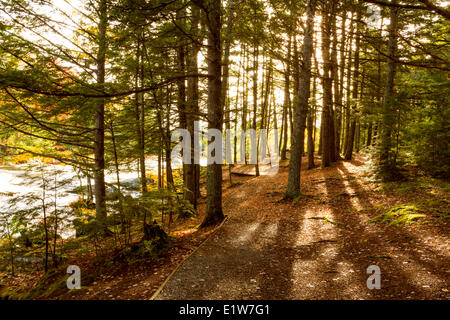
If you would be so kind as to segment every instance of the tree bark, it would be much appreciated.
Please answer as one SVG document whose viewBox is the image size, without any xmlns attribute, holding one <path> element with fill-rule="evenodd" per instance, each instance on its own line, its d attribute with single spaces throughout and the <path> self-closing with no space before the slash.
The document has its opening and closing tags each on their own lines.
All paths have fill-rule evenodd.
<svg viewBox="0 0 450 320">
<path fill-rule="evenodd" d="M 101 229 L 106 229 L 106 218 L 107 214 L 106 207 L 106 197 L 105 176 L 104 172 L 105 166 L 104 152 L 105 152 L 104 142 L 105 134 L 105 98 L 99 98 L 96 105 L 95 118 L 95 148 L 94 152 L 95 162 L 95 173 L 94 177 L 95 183 L 95 191 L 96 219 Z M 98 34 L 97 71 L 97 83 L 102 90 L 105 83 L 105 70 L 107 43 L 107 36 L 106 34 L 108 21 L 107 20 L 107 0 L 100 0 L 98 9 L 99 15 Z"/>
<path fill-rule="evenodd" d="M 345 160 L 352 160 L 352 156 L 354 144 L 356 129 L 357 122 L 356 118 L 358 93 L 359 77 L 359 72 L 360 56 L 359 52 L 360 48 L 360 42 L 361 38 L 360 34 L 361 30 L 360 26 L 361 14 L 360 8 L 358 8 L 357 17 L 356 39 L 355 44 L 354 72 L 353 79 L 352 106 L 351 110 L 350 115 L 351 122 L 350 127 L 348 134 L 348 144 L 347 142 L 344 156 Z"/>
<path fill-rule="evenodd" d="M 308 136 L 307 140 L 308 150 L 308 169 L 312 169 L 315 167 L 314 158 L 315 144 L 314 137 L 315 115 L 316 111 L 315 104 L 316 104 L 315 99 L 317 87 L 317 76 L 314 76 L 313 85 L 313 91 L 312 96 L 313 94 L 314 107 L 310 108 L 310 112 L 308 113 L 307 124 Z"/>
<path fill-rule="evenodd" d="M 346 95 L 345 112 L 345 116 L 344 121 L 345 129 L 343 133 L 343 149 L 342 151 L 344 154 L 347 149 L 347 145 L 349 140 L 350 125 L 351 119 L 350 121 L 351 98 L 351 82 L 352 78 L 351 71 L 352 64 L 353 46 L 354 20 L 353 19 L 354 15 L 352 11 L 350 25 L 350 31 L 348 45 L 348 56 L 346 76 L 347 79 L 346 84 Z"/>
<path fill-rule="evenodd" d="M 253 128 L 256 132 L 257 128 L 257 120 L 258 100 L 258 86 L 259 56 L 259 48 L 258 44 L 255 44 L 254 50 L 253 63 Z M 260 175 L 259 168 L 259 157 L 258 152 L 256 149 L 257 155 L 255 167 L 255 175 L 258 176 Z M 251 150 L 251 152 L 256 152 L 253 150 Z"/>
<path fill-rule="evenodd" d="M 140 172 L 142 193 L 146 193 L 147 191 L 146 166 L 145 165 L 145 154 L 144 131 L 144 127 L 143 125 L 145 120 L 144 117 L 144 93 L 135 93 L 135 107 L 136 129 L 137 139 L 139 154 L 139 168 Z M 136 64 L 135 85 L 135 89 L 138 90 L 139 86 L 139 79 L 141 82 L 141 86 L 143 85 L 143 81 L 144 77 L 143 72 L 144 71 L 142 50 L 145 50 L 141 46 L 141 40 L 138 35 L 137 41 Z"/>
<path fill-rule="evenodd" d="M 337 112 L 336 121 L 336 135 L 335 139 L 336 143 L 336 155 L 338 159 L 340 159 L 341 145 L 342 125 L 344 117 L 343 116 L 343 109 L 344 107 L 343 102 L 345 70 L 346 52 L 345 54 L 346 46 L 346 28 L 347 14 L 344 9 L 341 28 L 340 53 L 339 78 L 339 84 L 337 88 L 338 92 L 338 99 L 335 103 Z"/>
<path fill-rule="evenodd" d="M 383 171 L 386 173 L 390 172 L 392 165 L 390 159 L 392 126 L 394 121 L 393 116 L 394 92 L 394 85 L 396 70 L 396 64 L 395 59 L 397 48 L 398 17 L 399 8 L 390 7 L 390 25 L 388 30 L 389 34 L 388 47 L 387 72 L 383 106 L 382 123 L 381 148 L 380 153 L 380 163 Z M 393 0 L 392 3 L 396 4 L 397 0 Z"/>
<path fill-rule="evenodd" d="M 191 138 L 191 164 L 185 164 L 184 172 L 185 176 L 185 181 L 184 199 L 190 202 L 196 210 L 199 191 L 199 177 L 198 172 L 199 164 L 194 163 L 195 146 L 194 144 L 195 122 L 198 118 L 199 108 L 198 99 L 199 101 L 198 82 L 198 78 L 194 77 L 189 77 L 187 81 L 186 123 L 186 127 L 190 134 Z M 194 74 L 198 72 L 198 58 L 199 46 L 195 41 L 190 44 L 188 48 L 188 54 L 186 58 L 187 62 L 187 69 L 189 74 Z M 191 15 L 192 15 L 190 32 L 191 36 L 197 39 L 199 32 L 200 11 L 196 5 L 192 4 L 191 7 Z"/>
<path fill-rule="evenodd" d="M 333 38 L 332 43 L 330 60 L 331 58 L 331 70 L 330 74 L 333 82 L 332 84 L 333 92 L 333 103 L 331 107 L 330 128 L 329 132 L 330 146 L 330 158 L 332 162 L 336 162 L 338 158 L 338 154 L 336 151 L 336 113 L 338 109 L 339 93 L 339 81 L 337 55 L 337 31 L 336 26 L 337 4 L 334 0 L 332 4 L 331 27 L 330 34 Z"/>
<path fill-rule="evenodd" d="M 311 73 L 311 61 L 313 50 L 313 34 L 314 24 L 315 0 L 309 0 L 307 10 L 307 21 L 303 46 L 303 64 L 300 76 L 298 97 L 295 112 L 294 130 L 293 131 L 291 157 L 289 167 L 288 185 L 287 186 L 286 197 L 291 198 L 295 198 L 300 192 L 300 181 L 302 154 L 302 146 L 304 146 L 304 137 L 306 117 L 308 110 L 309 99 L 310 95 Z"/>
<path fill-rule="evenodd" d="M 368 128 L 367 131 L 367 138 L 366 145 L 367 147 L 371 146 L 372 140 L 372 122 L 369 122 Z"/>
<path fill-rule="evenodd" d="M 248 66 L 248 52 L 246 47 L 244 44 L 243 49 L 244 62 L 243 73 L 243 97 L 242 118 L 242 131 L 246 132 L 247 128 L 247 123 L 248 101 L 248 80 L 247 76 Z M 244 136 L 243 143 L 244 144 L 240 147 L 244 149 L 244 152 L 241 153 L 244 155 L 244 159 L 240 159 L 246 164 L 247 164 L 246 150 L 246 136 Z"/>
<path fill-rule="evenodd" d="M 207 103 L 208 109 L 208 125 L 209 129 L 217 129 L 222 131 L 223 121 L 223 110 L 221 104 L 221 65 L 222 61 L 221 42 L 221 0 L 211 0 L 207 9 L 208 19 L 208 49 L 207 53 L 208 69 L 208 99 Z M 206 215 L 201 225 L 202 228 L 220 223 L 224 218 L 222 207 L 222 163 L 208 164 L 207 171 L 207 194 Z"/>
<path fill-rule="evenodd" d="M 330 166 L 332 159 L 331 149 L 332 147 L 330 138 L 332 127 L 331 123 L 332 119 L 332 110 L 333 104 L 332 87 L 333 81 L 331 73 L 332 66 L 330 54 L 331 39 L 330 41 L 331 29 L 331 9 L 329 4 L 328 8 L 324 6 L 322 13 L 322 24 L 321 28 L 322 38 L 322 52 L 324 64 L 323 69 L 323 77 L 322 81 L 323 93 L 323 110 L 322 114 L 323 130 L 321 133 L 322 137 L 322 168 Z"/>
<path fill-rule="evenodd" d="M 286 65 L 285 76 L 284 97 L 283 110 L 282 136 L 284 140 L 280 143 L 281 149 L 281 160 L 287 160 L 287 154 L 288 132 L 288 109 L 289 111 L 291 101 L 290 96 L 290 84 L 291 62 L 291 37 L 289 37 L 288 48 L 288 53 Z"/>
<path fill-rule="evenodd" d="M 223 62 L 222 81 L 221 98 L 221 102 L 222 110 L 225 110 L 225 124 L 227 131 L 231 129 L 231 124 L 230 101 L 225 98 L 227 98 L 229 83 L 229 69 L 230 59 L 229 59 L 231 47 L 233 42 L 232 35 L 234 24 L 234 2 L 235 1 L 231 0 L 228 5 L 226 36 L 225 42 L 224 57 Z M 233 164 L 229 163 L 228 171 L 229 175 L 230 185 L 232 185 L 232 170 Z M 231 145 L 232 141 L 227 137 L 226 144 L 226 148 L 231 150 Z"/>
</svg>

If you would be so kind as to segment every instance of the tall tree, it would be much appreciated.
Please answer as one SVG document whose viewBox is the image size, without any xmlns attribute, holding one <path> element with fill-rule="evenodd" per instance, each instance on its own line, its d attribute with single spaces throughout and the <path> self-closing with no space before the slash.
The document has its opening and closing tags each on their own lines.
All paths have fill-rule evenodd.
<svg viewBox="0 0 450 320">
<path fill-rule="evenodd" d="M 398 14 L 399 8 L 393 6 L 389 8 L 390 12 L 390 23 L 388 31 L 389 34 L 388 39 L 388 49 L 387 68 L 385 89 L 383 107 L 382 126 L 380 158 L 381 167 L 385 174 L 389 174 L 392 169 L 392 163 L 390 155 L 391 147 L 392 147 L 391 142 L 392 126 L 394 122 L 393 107 L 395 99 L 394 96 L 394 85 L 396 70 L 397 33 L 398 31 Z M 398 1 L 394 0 L 391 3 L 395 5 Z"/>
<path fill-rule="evenodd" d="M 187 92 L 186 115 L 186 125 L 191 137 L 191 163 L 185 165 L 185 185 L 184 198 L 196 207 L 199 194 L 199 165 L 195 163 L 195 147 L 196 149 L 194 138 L 195 129 L 194 125 L 196 120 L 198 120 L 199 108 L 199 81 L 197 77 L 189 77 L 187 81 Z M 193 74 L 198 73 L 198 53 L 200 49 L 199 42 L 199 32 L 200 10 L 196 4 L 191 4 L 190 9 L 191 10 L 190 33 L 194 40 L 188 47 L 187 64 L 188 73 Z"/>
<path fill-rule="evenodd" d="M 346 147 L 344 156 L 345 160 L 352 160 L 353 149 L 354 145 L 356 131 L 357 119 L 358 92 L 359 84 L 359 77 L 360 73 L 359 69 L 360 65 L 360 53 L 361 33 L 362 29 L 360 19 L 361 21 L 361 8 L 357 7 L 357 21 L 355 46 L 354 63 L 353 87 L 352 90 L 352 99 L 351 103 L 352 107 L 350 114 L 351 121 L 350 122 L 350 127 L 347 133 L 348 134 Z"/>
<path fill-rule="evenodd" d="M 288 43 L 288 50 L 286 62 L 286 69 L 284 74 L 285 78 L 284 91 L 284 97 L 283 110 L 282 121 L 283 119 L 282 128 L 282 140 L 280 144 L 281 150 L 281 160 L 286 160 L 287 158 L 288 131 L 288 112 L 290 108 L 291 100 L 290 94 L 291 60 L 291 42 L 292 37 L 290 35 Z"/>
<path fill-rule="evenodd" d="M 207 102 L 208 110 L 208 128 L 222 131 L 223 123 L 223 111 L 221 103 L 222 60 L 221 23 L 221 0 L 204 0 L 202 5 L 207 15 L 208 41 L 207 62 L 208 60 L 208 98 Z M 224 218 L 222 207 L 222 163 L 208 164 L 207 171 L 207 194 L 206 215 L 200 227 L 210 226 L 221 222 Z"/>
<path fill-rule="evenodd" d="M 333 97 L 332 92 L 333 80 L 331 72 L 332 70 L 332 63 L 330 54 L 331 44 L 331 27 L 334 4 L 335 0 L 330 0 L 322 3 L 322 22 L 321 26 L 322 42 L 323 70 L 322 84 L 323 92 L 323 107 L 322 114 L 323 130 L 321 131 L 322 147 L 322 168 L 330 166 L 332 159 L 332 140 L 333 134 L 332 132 L 333 128 L 332 124 L 333 118 Z"/>
<path fill-rule="evenodd" d="M 95 137 L 95 148 L 94 152 L 95 158 L 95 192 L 96 218 L 102 228 L 105 228 L 106 224 L 105 220 L 107 215 L 106 206 L 105 168 L 105 98 L 98 98 L 96 102 L 95 123 L 96 132 Z M 107 0 L 99 0 L 97 10 L 99 16 L 97 42 L 98 40 L 97 65 L 97 83 L 100 90 L 104 92 L 107 43 L 108 11 Z"/>
<path fill-rule="evenodd" d="M 292 149 L 289 170 L 288 183 L 286 193 L 286 197 L 291 198 L 295 198 L 300 192 L 300 181 L 302 154 L 304 143 L 304 137 L 306 117 L 308 112 L 309 104 L 311 77 L 311 70 L 312 64 L 311 60 L 313 51 L 313 39 L 314 21 L 316 1 L 314 0 L 309 0 L 306 12 L 307 20 L 303 45 L 303 62 L 301 70 L 298 97 L 295 109 L 295 115 L 292 142 Z"/>
</svg>

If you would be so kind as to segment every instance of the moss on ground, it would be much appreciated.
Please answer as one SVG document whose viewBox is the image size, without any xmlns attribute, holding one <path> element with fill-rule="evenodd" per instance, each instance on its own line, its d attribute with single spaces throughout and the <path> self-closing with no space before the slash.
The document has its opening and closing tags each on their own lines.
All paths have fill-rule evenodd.
<svg viewBox="0 0 450 320">
<path fill-rule="evenodd" d="M 402 224 L 407 223 L 405 224 L 413 223 L 419 220 L 419 219 L 427 217 L 426 214 L 423 214 L 423 210 L 418 207 L 414 204 L 402 204 L 404 205 L 399 205 L 391 207 L 390 209 L 383 213 L 377 216 L 370 220 L 371 223 L 388 223 L 388 225 L 395 225 Z"/>
</svg>

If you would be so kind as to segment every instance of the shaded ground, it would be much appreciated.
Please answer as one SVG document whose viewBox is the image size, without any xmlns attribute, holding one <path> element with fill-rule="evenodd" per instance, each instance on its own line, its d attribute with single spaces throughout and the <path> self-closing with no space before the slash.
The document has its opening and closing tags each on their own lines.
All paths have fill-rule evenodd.
<svg viewBox="0 0 450 320">
<path fill-rule="evenodd" d="M 155 260 L 131 262 L 127 263 L 109 258 L 112 266 L 100 271 L 101 275 L 92 283 L 87 286 L 83 285 L 87 270 L 92 269 L 92 259 L 78 260 L 70 262 L 79 266 L 82 271 L 82 290 L 66 290 L 65 294 L 49 297 L 53 299 L 88 300 L 108 300 L 115 299 L 126 300 L 149 299 L 163 283 L 173 270 L 209 236 L 217 228 L 197 229 L 204 217 L 205 205 L 205 198 L 201 198 L 199 203 L 198 214 L 182 223 L 174 223 L 170 233 L 173 240 L 171 249 Z M 223 196 L 224 200 L 238 188 L 254 177 L 239 174 L 232 177 L 233 186 L 229 183 L 228 168 L 224 168 Z M 202 195 L 206 194 L 204 180 L 201 186 Z"/>
<path fill-rule="evenodd" d="M 281 168 L 279 175 L 254 178 L 234 190 L 224 201 L 224 210 L 230 219 L 204 245 L 185 261 L 171 278 L 156 299 L 449 299 L 450 258 L 449 251 L 449 220 L 430 217 L 420 223 L 392 226 L 368 222 L 386 207 L 422 199 L 448 199 L 448 189 L 410 190 L 400 194 L 384 192 L 364 179 L 362 169 L 365 159 L 360 157 L 351 162 L 340 162 L 324 170 L 319 168 L 302 172 L 302 197 L 295 202 L 282 200 L 287 182 L 287 167 Z M 368 290 L 366 284 L 367 278 L 366 269 L 371 265 L 380 266 L 382 274 L 382 288 L 378 290 Z"/>
<path fill-rule="evenodd" d="M 78 258 L 70 263 L 80 265 L 82 272 L 82 289 L 69 291 L 49 297 L 53 299 L 150 299 L 176 267 L 180 266 L 156 299 L 449 299 L 450 249 L 449 237 L 450 183 L 427 178 L 413 177 L 410 182 L 379 185 L 370 182 L 364 171 L 365 158 L 358 156 L 353 162 L 339 162 L 324 170 L 319 168 L 302 171 L 302 197 L 293 202 L 283 200 L 287 182 L 287 162 L 282 162 L 279 175 L 254 177 L 254 166 L 235 166 L 232 185 L 230 185 L 228 168 L 224 168 L 224 209 L 229 218 L 221 229 L 196 230 L 204 217 L 205 199 L 201 199 L 197 216 L 193 219 L 173 226 L 171 234 L 174 239 L 172 248 L 157 260 L 124 263 L 109 257 L 110 265 L 101 267 L 94 283 L 83 285 L 84 277 L 93 266 L 91 259 Z M 427 217 L 414 224 L 393 226 L 368 222 L 394 205 L 419 203 L 427 208 Z M 382 274 L 382 290 L 368 290 L 366 268 L 371 265 L 380 266 Z M 27 275 L 33 279 L 14 278 L 13 281 L 30 283 L 30 291 L 39 275 Z M 191 257 L 187 257 L 216 230 L 214 234 Z"/>
</svg>

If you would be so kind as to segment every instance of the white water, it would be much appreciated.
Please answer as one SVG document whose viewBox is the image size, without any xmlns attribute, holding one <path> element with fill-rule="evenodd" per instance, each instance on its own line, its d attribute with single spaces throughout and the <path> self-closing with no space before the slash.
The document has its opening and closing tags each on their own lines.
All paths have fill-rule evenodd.
<svg viewBox="0 0 450 320">
<path fill-rule="evenodd" d="M 35 194 L 39 196 L 42 194 L 42 190 L 39 179 L 34 182 L 30 180 L 30 176 L 36 177 L 40 175 L 39 168 L 29 171 L 29 165 L 9 165 L 0 167 L 0 214 L 7 212 L 12 213 L 17 210 L 26 209 L 41 205 L 39 201 L 28 204 L 24 202 L 18 202 L 11 206 L 9 201 L 14 198 Z M 78 199 L 79 195 L 70 191 L 80 186 L 80 182 L 76 172 L 72 166 L 43 164 L 50 181 L 47 187 L 47 203 L 54 201 L 53 178 L 53 173 L 58 170 L 57 180 L 62 181 L 67 179 L 71 182 L 57 188 L 57 209 L 62 210 L 67 209 L 68 205 Z M 139 181 L 137 165 L 134 165 L 128 168 L 122 167 L 119 174 L 121 183 L 139 185 Z M 146 161 L 146 171 L 156 173 L 158 165 L 156 158 L 148 158 Z M 117 180 L 116 171 L 105 170 L 105 182 L 111 184 L 116 184 Z M 173 168 L 180 168 L 180 161 L 173 161 Z M 64 232 L 63 238 L 72 235 L 73 231 Z M 83 186 L 87 186 L 87 179 L 83 176 L 82 181 Z M 137 196 L 139 192 L 129 192 L 130 195 Z"/>
</svg>

